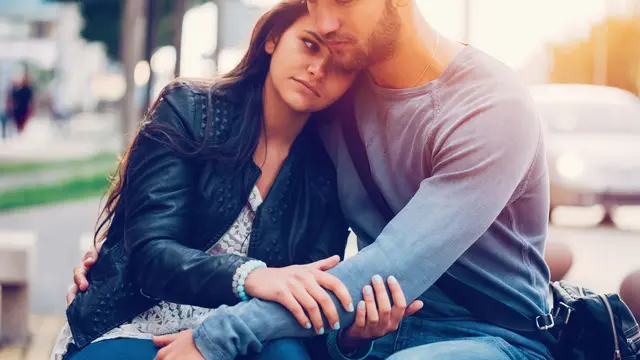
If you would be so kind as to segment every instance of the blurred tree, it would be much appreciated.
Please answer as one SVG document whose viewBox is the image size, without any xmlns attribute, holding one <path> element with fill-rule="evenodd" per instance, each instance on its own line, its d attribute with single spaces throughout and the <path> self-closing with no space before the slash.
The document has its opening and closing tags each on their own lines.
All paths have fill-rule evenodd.
<svg viewBox="0 0 640 360">
<path fill-rule="evenodd" d="M 638 94 L 638 83 L 640 76 L 640 17 L 611 17 L 592 27 L 589 38 L 579 41 L 552 45 L 553 65 L 550 71 L 550 80 L 554 83 L 580 83 L 591 84 L 596 82 L 595 71 L 596 51 L 599 39 L 606 39 L 606 85 L 618 87 Z"/>
<path fill-rule="evenodd" d="M 124 0 L 52 0 L 59 2 L 76 3 L 80 4 L 81 13 L 85 22 L 82 32 L 82 36 L 89 41 L 96 41 L 104 43 L 106 47 L 108 55 L 113 59 L 120 60 L 121 56 L 120 52 L 121 28 L 123 6 Z M 206 2 L 210 0 L 152 0 L 151 2 L 155 4 L 155 11 L 157 11 L 158 20 L 156 26 L 157 41 L 155 45 L 159 47 L 169 45 L 173 45 L 174 41 L 173 31 L 174 23 L 174 11 L 179 7 L 175 4 L 182 1 L 186 2 L 186 9 Z"/>
</svg>

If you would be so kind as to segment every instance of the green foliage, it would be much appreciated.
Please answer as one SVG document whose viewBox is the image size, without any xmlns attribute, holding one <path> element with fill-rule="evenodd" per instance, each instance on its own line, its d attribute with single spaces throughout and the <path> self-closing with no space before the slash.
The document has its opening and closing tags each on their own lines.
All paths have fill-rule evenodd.
<svg viewBox="0 0 640 360">
<path fill-rule="evenodd" d="M 597 41 L 606 36 L 607 48 L 607 85 L 624 89 L 638 94 L 638 81 L 640 74 L 640 17 L 627 18 L 609 18 L 593 27 L 588 38 L 578 41 L 559 44 L 552 47 L 553 59 L 553 67 L 550 74 L 551 81 L 555 83 L 581 83 L 590 84 L 594 82 L 594 66 L 596 57 Z"/>
</svg>

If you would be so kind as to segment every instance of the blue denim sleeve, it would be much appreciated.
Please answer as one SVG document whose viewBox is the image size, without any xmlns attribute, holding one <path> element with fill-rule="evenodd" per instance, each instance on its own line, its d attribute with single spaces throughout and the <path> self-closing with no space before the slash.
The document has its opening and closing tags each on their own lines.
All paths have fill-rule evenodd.
<svg viewBox="0 0 640 360">
<path fill-rule="evenodd" d="M 378 274 L 385 278 L 393 274 L 402 286 L 408 302 L 415 300 L 424 292 L 485 232 L 511 199 L 517 196 L 530 175 L 531 165 L 541 146 L 541 132 L 536 110 L 529 102 L 516 96 L 495 102 L 479 104 L 473 116 L 452 120 L 444 126 L 442 134 L 433 134 L 437 148 L 432 155 L 433 168 L 431 176 L 422 181 L 419 189 L 410 201 L 383 230 L 373 243 L 354 256 L 328 271 L 344 283 L 356 304 L 362 299 L 361 289 L 370 282 L 373 275 Z M 292 315 L 279 304 L 254 299 L 232 307 L 224 306 L 215 310 L 194 333 L 194 339 L 197 347 L 208 360 L 233 360 L 236 356 L 259 351 L 263 341 L 284 337 L 312 337 L 315 333 L 300 326 Z M 353 323 L 356 314 L 346 312 L 334 296 L 343 329 Z M 325 319 L 325 329 L 330 328 Z"/>
</svg>

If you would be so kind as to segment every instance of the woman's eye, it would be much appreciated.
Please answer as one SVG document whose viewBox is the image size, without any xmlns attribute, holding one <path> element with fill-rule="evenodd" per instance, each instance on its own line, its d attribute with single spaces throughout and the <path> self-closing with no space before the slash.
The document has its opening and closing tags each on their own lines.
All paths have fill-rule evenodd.
<svg viewBox="0 0 640 360">
<path fill-rule="evenodd" d="M 318 49 L 318 45 L 315 42 L 307 40 L 303 40 L 304 45 L 310 50 L 315 51 L 319 50 Z"/>
</svg>

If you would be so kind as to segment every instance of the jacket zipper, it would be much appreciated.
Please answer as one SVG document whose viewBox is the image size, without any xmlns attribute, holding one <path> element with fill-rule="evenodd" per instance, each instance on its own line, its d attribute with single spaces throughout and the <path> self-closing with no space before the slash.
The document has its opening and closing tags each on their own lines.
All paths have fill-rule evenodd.
<svg viewBox="0 0 640 360">
<path fill-rule="evenodd" d="M 615 324 L 613 312 L 610 304 L 608 298 L 604 295 L 598 295 L 604 302 L 608 311 L 613 333 L 615 349 L 614 354 L 614 360 L 622 360 L 622 358 L 619 346 Z"/>
</svg>

